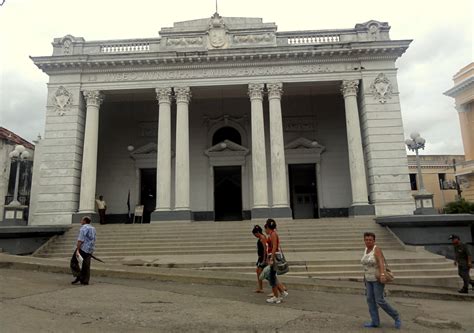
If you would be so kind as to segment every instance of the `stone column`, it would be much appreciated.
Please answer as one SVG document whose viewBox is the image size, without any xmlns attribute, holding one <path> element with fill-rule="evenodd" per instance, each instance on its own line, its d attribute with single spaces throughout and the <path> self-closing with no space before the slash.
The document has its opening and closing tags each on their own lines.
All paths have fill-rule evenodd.
<svg viewBox="0 0 474 333">
<path fill-rule="evenodd" d="M 251 103 L 251 124 L 252 146 L 252 167 L 253 195 L 252 218 L 265 218 L 269 216 L 267 180 L 266 154 L 265 147 L 264 124 L 263 113 L 263 84 L 249 84 L 248 91 Z"/>
<path fill-rule="evenodd" d="M 104 97 L 103 96 L 100 91 L 84 91 L 83 93 L 86 103 L 86 116 L 84 140 L 82 160 L 81 183 L 79 210 L 79 219 L 82 215 L 91 214 L 95 214 L 95 196 L 96 188 L 97 166 L 98 141 L 99 121 L 99 109 Z"/>
<path fill-rule="evenodd" d="M 267 87 L 269 103 L 270 141 L 271 162 L 272 196 L 272 217 L 292 217 L 288 202 L 287 175 L 286 170 L 283 131 L 281 105 L 282 83 L 267 83 Z"/>
<path fill-rule="evenodd" d="M 175 206 L 174 219 L 183 220 L 191 220 L 190 201 L 190 175 L 189 152 L 189 103 L 191 96 L 190 87 L 175 87 L 174 89 L 177 107 L 176 132 L 176 146 L 175 169 Z"/>
<path fill-rule="evenodd" d="M 172 92 L 170 87 L 166 87 L 164 88 L 156 88 L 157 99 L 159 104 L 158 136 L 157 141 L 157 183 L 156 204 L 156 208 L 151 217 L 152 221 L 165 218 L 160 218 L 159 212 L 169 212 L 171 209 L 171 94 Z M 160 216 L 164 217 L 165 215 Z"/>
<path fill-rule="evenodd" d="M 341 87 L 341 90 L 344 97 L 347 135 L 348 144 L 349 162 L 352 196 L 352 205 L 349 212 L 350 215 L 374 215 L 374 208 L 368 204 L 368 198 L 367 183 L 363 152 L 360 125 L 357 98 L 359 80 L 344 80 Z"/>
</svg>

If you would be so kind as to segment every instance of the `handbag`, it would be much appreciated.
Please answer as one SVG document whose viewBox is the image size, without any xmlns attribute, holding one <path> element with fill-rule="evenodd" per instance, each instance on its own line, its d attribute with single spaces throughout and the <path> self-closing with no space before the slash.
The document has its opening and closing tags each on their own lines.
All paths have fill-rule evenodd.
<svg viewBox="0 0 474 333">
<path fill-rule="evenodd" d="M 384 261 L 384 271 L 385 281 L 383 282 L 380 281 L 380 275 L 378 269 L 376 272 L 376 277 L 379 282 L 384 284 L 388 284 L 393 282 L 395 278 L 394 274 L 393 273 L 389 267 L 383 254 L 382 252 L 382 256 Z"/>
<path fill-rule="evenodd" d="M 277 274 L 277 275 L 281 275 L 285 274 L 289 272 L 289 265 L 280 247 L 280 251 L 275 253 L 274 264 L 274 268 Z"/>
</svg>

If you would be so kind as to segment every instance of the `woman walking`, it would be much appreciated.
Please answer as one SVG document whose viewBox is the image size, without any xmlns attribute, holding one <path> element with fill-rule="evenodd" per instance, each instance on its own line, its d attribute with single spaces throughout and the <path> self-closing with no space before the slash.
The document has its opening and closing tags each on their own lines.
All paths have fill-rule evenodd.
<svg viewBox="0 0 474 333">
<path fill-rule="evenodd" d="M 276 271 L 274 267 L 274 263 L 275 253 L 278 252 L 280 247 L 279 236 L 276 230 L 276 222 L 272 219 L 267 219 L 265 226 L 265 231 L 268 235 L 267 246 L 267 262 L 270 266 L 270 270 L 269 283 L 272 288 L 273 296 L 266 300 L 269 303 L 274 303 L 278 304 L 282 302 L 282 297 L 286 297 L 289 293 L 284 289 L 286 289 L 278 280 L 276 275 Z"/>
<path fill-rule="evenodd" d="M 380 323 L 378 308 L 380 306 L 388 315 L 394 319 L 395 328 L 400 329 L 401 327 L 401 321 L 399 313 L 384 299 L 384 289 L 386 281 L 385 273 L 385 262 L 383 254 L 380 248 L 375 245 L 375 234 L 367 231 L 364 235 L 364 240 L 366 247 L 361 263 L 364 269 L 364 279 L 366 287 L 366 292 L 367 300 L 371 321 L 364 324 L 364 327 L 370 328 L 379 327 Z"/>
<path fill-rule="evenodd" d="M 256 264 L 257 286 L 256 293 L 263 293 L 263 281 L 259 278 L 261 273 L 267 264 L 267 239 L 263 234 L 263 230 L 259 225 L 255 225 L 252 231 L 253 235 L 257 238 L 257 252 L 258 258 Z"/>
</svg>

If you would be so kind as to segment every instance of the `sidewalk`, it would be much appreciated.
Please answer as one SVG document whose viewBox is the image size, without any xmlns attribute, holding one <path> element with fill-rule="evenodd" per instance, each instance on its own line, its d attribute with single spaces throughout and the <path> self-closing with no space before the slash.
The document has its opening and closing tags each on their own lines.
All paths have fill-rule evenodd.
<svg viewBox="0 0 474 333">
<path fill-rule="evenodd" d="M 254 287 L 256 277 L 252 274 L 239 274 L 235 273 L 175 268 L 140 266 L 140 267 L 120 265 L 104 264 L 94 261 L 92 265 L 92 276 L 131 279 L 165 281 L 211 285 L 243 286 Z M 364 294 L 364 285 L 360 282 L 340 281 L 282 276 L 281 280 L 293 290 L 307 290 L 343 294 Z M 0 268 L 6 268 L 70 274 L 69 260 L 58 260 L 0 254 Z M 451 290 L 440 288 L 430 288 L 396 285 L 390 285 L 387 289 L 387 294 L 394 296 L 439 300 L 458 300 L 474 302 L 474 291 L 467 295 L 458 294 L 455 290 Z M 234 256 L 228 256 L 229 261 Z"/>
</svg>

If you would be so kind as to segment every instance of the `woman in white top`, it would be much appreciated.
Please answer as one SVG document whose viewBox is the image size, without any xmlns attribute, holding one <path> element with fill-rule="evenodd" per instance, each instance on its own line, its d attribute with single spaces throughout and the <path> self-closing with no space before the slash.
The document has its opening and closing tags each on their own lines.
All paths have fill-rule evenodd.
<svg viewBox="0 0 474 333">
<path fill-rule="evenodd" d="M 366 247 L 364 254 L 361 260 L 364 270 L 364 279 L 366 287 L 366 293 L 371 321 L 364 324 L 364 327 L 371 328 L 380 326 L 378 307 L 380 307 L 390 316 L 395 320 L 395 328 L 400 329 L 401 327 L 401 321 L 399 313 L 384 299 L 384 289 L 386 280 L 384 273 L 384 261 L 382 251 L 375 244 L 375 234 L 367 231 L 364 235 L 364 240 Z"/>
</svg>

